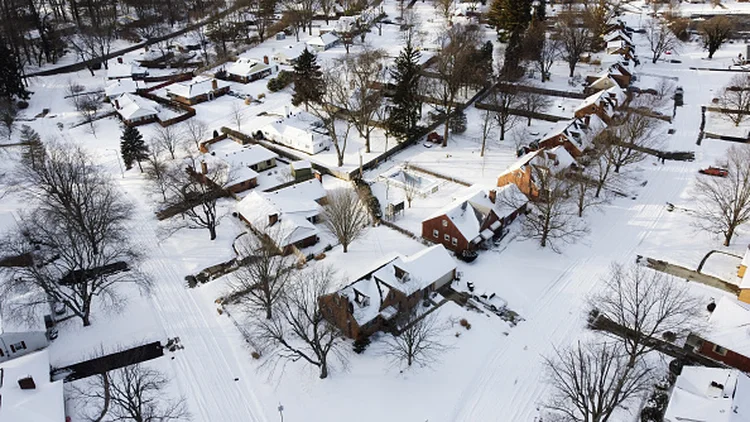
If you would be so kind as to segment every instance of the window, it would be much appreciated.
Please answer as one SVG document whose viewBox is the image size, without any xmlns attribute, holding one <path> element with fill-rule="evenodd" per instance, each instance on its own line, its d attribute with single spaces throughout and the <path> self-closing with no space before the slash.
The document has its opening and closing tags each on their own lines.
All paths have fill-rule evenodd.
<svg viewBox="0 0 750 422">
<path fill-rule="evenodd" d="M 457 238 L 453 237 L 451 242 L 453 246 L 456 246 L 457 244 Z"/>
<path fill-rule="evenodd" d="M 714 345 L 713 347 L 713 351 L 718 354 L 722 356 L 726 356 L 728 350 L 718 345 Z"/>
<path fill-rule="evenodd" d="M 444 240 L 447 241 L 449 241 L 450 240 L 450 236 L 447 234 L 444 235 Z"/>
<path fill-rule="evenodd" d="M 442 225 L 443 227 L 447 227 L 448 225 L 448 224 L 447 220 L 442 220 Z"/>
<path fill-rule="evenodd" d="M 437 229 L 434 229 L 433 232 L 433 237 L 435 238 L 439 238 L 439 233 Z"/>
<path fill-rule="evenodd" d="M 15 353 L 20 350 L 25 350 L 26 348 L 25 342 L 23 341 L 21 341 L 21 342 L 13 344 L 10 345 L 10 346 L 12 353 Z"/>
</svg>

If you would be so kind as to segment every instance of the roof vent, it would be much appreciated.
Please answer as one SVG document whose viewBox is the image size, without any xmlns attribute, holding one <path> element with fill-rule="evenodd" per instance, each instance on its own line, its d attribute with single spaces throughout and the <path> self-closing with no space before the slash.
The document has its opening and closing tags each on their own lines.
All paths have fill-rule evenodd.
<svg viewBox="0 0 750 422">
<path fill-rule="evenodd" d="M 30 375 L 23 378 L 18 379 L 18 383 L 20 388 L 23 390 L 31 390 L 36 389 L 36 385 L 34 381 L 32 375 L 31 377 Z"/>
</svg>

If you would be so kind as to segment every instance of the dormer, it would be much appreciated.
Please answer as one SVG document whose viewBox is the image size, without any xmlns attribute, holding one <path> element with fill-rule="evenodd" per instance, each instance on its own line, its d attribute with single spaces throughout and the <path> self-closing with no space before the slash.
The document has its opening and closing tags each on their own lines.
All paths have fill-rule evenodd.
<svg viewBox="0 0 750 422">
<path fill-rule="evenodd" d="M 368 307 L 370 304 L 370 297 L 362 293 L 355 289 L 353 289 L 354 293 L 354 300 L 361 308 Z"/>
<path fill-rule="evenodd" d="M 403 283 L 405 283 L 409 281 L 410 280 L 409 273 L 401 268 L 398 268 L 400 267 L 394 265 L 394 273 L 397 279 Z"/>
<path fill-rule="evenodd" d="M 277 213 L 273 213 L 275 214 L 270 214 L 268 217 L 268 225 L 269 227 L 272 226 L 277 223 L 279 219 L 279 214 Z"/>
</svg>

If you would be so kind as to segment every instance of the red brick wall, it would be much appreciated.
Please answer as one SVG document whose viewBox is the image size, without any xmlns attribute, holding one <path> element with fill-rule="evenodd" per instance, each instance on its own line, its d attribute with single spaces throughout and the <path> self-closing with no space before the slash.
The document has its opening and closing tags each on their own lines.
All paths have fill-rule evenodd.
<svg viewBox="0 0 750 422">
<path fill-rule="evenodd" d="M 729 350 L 723 355 L 714 352 L 713 348 L 715 344 L 704 340 L 702 345 L 698 351 L 699 354 L 724 363 L 730 366 L 746 372 L 750 372 L 750 358 L 744 356 Z"/>
<path fill-rule="evenodd" d="M 443 244 L 446 249 L 459 253 L 462 251 L 470 248 L 469 241 L 462 236 L 460 232 L 450 220 L 445 216 L 439 216 L 432 219 L 428 220 L 422 222 L 422 237 L 435 243 Z M 437 239 L 433 235 L 433 230 L 438 230 L 438 235 Z M 457 245 L 452 245 L 452 238 L 457 238 Z M 445 241 L 445 234 L 448 234 L 450 238 Z M 447 221 L 447 226 L 443 227 L 443 221 Z"/>
</svg>

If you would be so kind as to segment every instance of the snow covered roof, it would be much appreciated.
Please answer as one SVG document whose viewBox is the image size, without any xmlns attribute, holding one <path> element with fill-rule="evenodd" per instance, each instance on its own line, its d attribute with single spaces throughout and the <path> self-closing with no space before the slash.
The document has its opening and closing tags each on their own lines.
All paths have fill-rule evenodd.
<svg viewBox="0 0 750 422">
<path fill-rule="evenodd" d="M 0 420 L 10 422 L 63 422 L 65 418 L 65 411 L 62 381 L 50 382 L 50 366 L 48 350 L 44 349 L 15 359 L 0 363 L 0 396 L 2 400 L 0 404 Z M 36 386 L 32 389 L 22 390 L 17 380 L 31 376 Z"/>
<path fill-rule="evenodd" d="M 629 36 L 619 29 L 616 30 L 611 32 L 604 37 L 605 42 L 609 43 L 615 40 L 620 39 L 630 44 L 633 44 L 633 42 L 630 36 Z"/>
<path fill-rule="evenodd" d="M 347 298 L 352 305 L 353 310 L 352 315 L 359 325 L 361 326 L 375 319 L 381 312 L 382 301 L 388 294 L 390 290 L 388 286 L 378 283 L 374 278 L 370 277 L 359 280 L 352 284 L 342 289 L 338 294 Z M 389 319 L 396 315 L 388 310 L 382 317 Z"/>
<path fill-rule="evenodd" d="M 664 417 L 664 422 L 750 422 L 750 377 L 735 369 L 713 368 L 694 366 L 685 366 L 677 379 L 668 405 Z"/>
<path fill-rule="evenodd" d="M 322 184 L 318 179 L 311 179 L 306 181 L 289 186 L 272 192 L 267 192 L 267 195 L 272 198 L 278 197 L 287 198 L 294 198 L 298 201 L 318 201 L 327 196 L 327 193 Z"/>
<path fill-rule="evenodd" d="M 257 177 L 258 173 L 250 167 L 272 159 L 279 158 L 277 154 L 259 145 L 241 146 L 233 141 L 226 139 L 211 145 L 209 154 L 202 154 L 202 159 L 208 163 L 222 164 L 228 166 L 228 175 L 230 179 L 226 181 L 231 185 L 235 183 L 253 179 Z"/>
<path fill-rule="evenodd" d="M 744 356 L 750 357 L 750 305 L 733 298 L 727 297 L 722 297 L 716 304 L 716 308 L 711 314 L 708 321 L 709 325 L 702 336 L 704 339 L 740 354 Z"/>
<path fill-rule="evenodd" d="M 531 161 L 532 165 L 543 167 L 550 170 L 552 173 L 556 174 L 571 167 L 571 166 L 577 162 L 563 146 L 560 145 L 548 150 L 542 150 L 542 152 L 534 157 Z"/>
<path fill-rule="evenodd" d="M 291 163 L 291 167 L 296 170 L 307 169 L 311 169 L 312 165 L 309 161 L 305 160 L 298 160 L 300 161 L 295 161 Z"/>
<path fill-rule="evenodd" d="M 747 267 L 750 266 L 750 246 L 749 244 L 747 249 L 746 247 L 745 253 L 743 257 L 740 265 Z"/>
<path fill-rule="evenodd" d="M 263 71 L 270 68 L 272 66 L 269 64 L 265 64 L 264 62 L 249 58 L 239 58 L 236 62 L 229 66 L 230 67 L 226 70 L 230 74 L 246 77 L 248 77 L 252 75 Z"/>
<path fill-rule="evenodd" d="M 203 78 L 199 79 L 195 79 L 189 82 L 180 82 L 170 85 L 166 89 L 167 93 L 185 98 L 194 98 L 218 90 L 228 87 L 230 83 L 221 80 L 210 78 Z M 216 88 L 213 87 L 214 83 L 216 84 Z"/>
<path fill-rule="evenodd" d="M 443 216 L 447 217 L 453 224 L 467 241 L 471 242 L 481 236 L 481 227 L 491 212 L 494 212 L 498 218 L 504 218 L 509 214 L 507 205 L 497 199 L 498 191 L 506 188 L 505 186 L 501 188 L 495 189 L 496 200 L 491 200 L 488 191 L 475 185 L 468 189 L 468 193 L 428 217 L 424 221 Z M 523 195 L 523 203 L 527 198 Z M 508 194 L 512 194 L 510 190 Z"/>
<path fill-rule="evenodd" d="M 333 44 L 339 40 L 337 36 L 331 32 L 328 32 L 312 39 L 306 42 L 309 45 L 319 47 L 324 47 Z"/>
<path fill-rule="evenodd" d="M 320 214 L 322 208 L 315 200 L 296 197 L 295 191 L 278 191 L 270 193 L 260 193 L 253 191 L 237 204 L 237 211 L 256 229 L 264 232 L 276 242 L 279 247 L 284 247 L 319 233 L 318 229 L 308 220 Z"/>
<path fill-rule="evenodd" d="M 373 277 L 392 288 L 402 292 L 407 296 L 422 290 L 431 285 L 456 269 L 455 262 L 449 253 L 441 243 L 425 249 L 408 257 L 400 255 L 392 261 L 373 273 Z"/>
<path fill-rule="evenodd" d="M 116 100 L 113 104 L 118 114 L 125 120 L 132 120 L 138 118 L 148 117 L 157 115 L 157 111 L 149 105 L 147 100 L 130 93 L 124 93 L 116 99 Z"/>
<path fill-rule="evenodd" d="M 105 89 L 105 96 L 112 98 L 125 93 L 135 93 L 137 89 L 145 87 L 143 83 L 139 81 L 135 81 L 131 78 L 123 78 L 110 81 L 106 84 Z"/>
<path fill-rule="evenodd" d="M 139 75 L 148 74 L 147 70 L 136 64 L 130 63 L 113 63 L 108 65 L 107 76 L 108 79 L 129 78 L 135 75 Z"/>
<path fill-rule="evenodd" d="M 607 42 L 606 46 L 608 50 L 615 50 L 627 47 L 625 41 L 619 40 L 614 40 L 616 41 L 611 41 Z"/>
<path fill-rule="evenodd" d="M 298 58 L 302 54 L 306 48 L 306 44 L 294 44 L 278 50 L 273 54 L 273 59 L 277 61 L 285 61 L 294 60 Z"/>
<path fill-rule="evenodd" d="M 504 171 L 498 176 L 501 176 L 513 172 L 522 168 L 528 165 L 532 160 L 536 156 L 541 153 L 541 150 L 535 150 L 529 152 L 525 154 L 519 158 Z"/>
<path fill-rule="evenodd" d="M 496 202 L 493 208 L 494 212 L 502 219 L 510 215 L 517 210 L 515 207 L 509 204 L 523 204 L 528 201 L 526 196 L 520 190 L 517 185 L 512 183 L 510 184 L 496 188 Z M 494 224 L 489 227 L 495 231 L 498 227 L 492 227 Z"/>
</svg>

